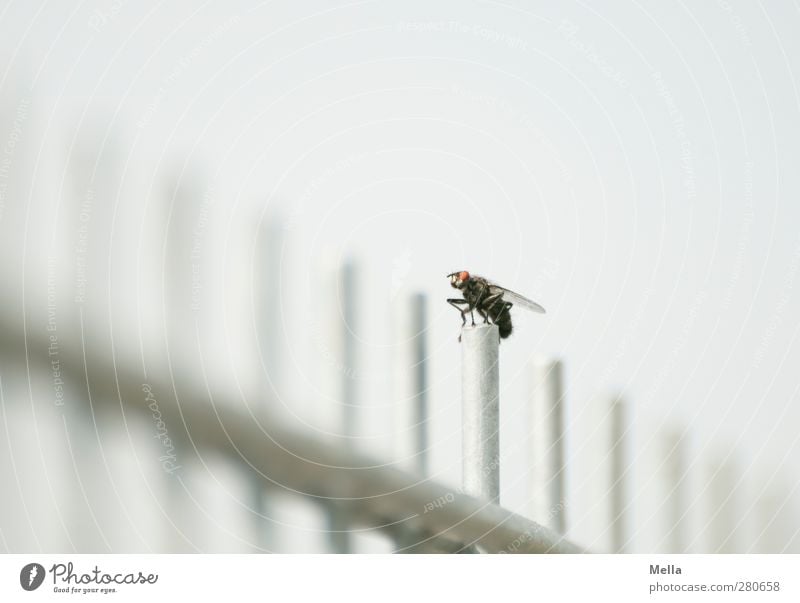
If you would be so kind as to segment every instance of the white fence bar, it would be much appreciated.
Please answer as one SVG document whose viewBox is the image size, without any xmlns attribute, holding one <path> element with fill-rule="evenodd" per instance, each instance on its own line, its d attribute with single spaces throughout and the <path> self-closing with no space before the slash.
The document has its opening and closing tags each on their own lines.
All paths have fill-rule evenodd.
<svg viewBox="0 0 800 603">
<path fill-rule="evenodd" d="M 792 492 L 780 478 L 774 474 L 774 470 L 771 466 L 763 471 L 765 476 L 772 476 L 765 485 L 763 478 L 754 488 L 757 498 L 752 510 L 753 520 L 753 538 L 749 547 L 739 552 L 776 554 L 781 553 L 800 553 L 800 533 L 797 529 L 797 499 L 793 496 Z"/>
<path fill-rule="evenodd" d="M 734 464 L 731 460 L 719 460 L 708 465 L 708 481 L 706 517 L 707 544 L 704 548 L 710 553 L 741 553 L 737 527 L 739 521 L 738 496 L 736 484 L 739 479 L 739 475 Z"/>
<path fill-rule="evenodd" d="M 585 409 L 579 414 L 575 440 L 574 494 L 571 498 L 569 534 L 592 550 L 598 552 L 622 552 L 626 550 L 628 528 L 625 507 L 627 469 L 626 448 L 623 438 L 626 423 L 624 403 L 615 395 L 604 394 L 593 396 L 588 402 Z"/>
<path fill-rule="evenodd" d="M 0 343 L 0 450 L 0 482 L 3 488 L 0 504 L 1 523 L 0 542 L 4 552 L 65 551 L 80 550 L 82 534 L 93 528 L 89 517 L 81 530 L 75 526 L 76 505 L 84 499 L 75 489 L 75 474 L 73 470 L 73 458 L 68 454 L 71 438 L 64 426 L 63 409 L 54 405 L 50 360 L 42 357 L 28 366 L 30 377 L 24 363 L 14 363 L 10 357 L 11 348 Z"/>
<path fill-rule="evenodd" d="M 566 532 L 565 513 L 565 468 L 562 369 L 561 362 L 539 356 L 535 358 L 532 365 L 531 420 L 530 428 L 532 469 L 532 486 L 531 493 L 532 519 L 545 525 L 559 533 Z"/>
<path fill-rule="evenodd" d="M 499 501 L 500 470 L 499 447 L 499 332 L 496 324 L 462 328 L 462 480 L 464 492 L 496 503 Z"/>
<path fill-rule="evenodd" d="M 412 299 L 412 322 L 418 327 L 413 342 L 415 364 L 414 369 L 414 396 L 413 401 L 414 417 L 416 421 L 413 436 L 417 461 L 416 468 L 421 475 L 426 475 L 428 468 L 428 441 L 427 436 L 428 402 L 427 348 L 426 333 L 427 322 L 426 315 L 426 298 L 424 294 L 417 294 Z"/>
<path fill-rule="evenodd" d="M 347 437 L 347 444 L 353 447 L 354 441 L 350 439 L 358 435 L 358 425 L 359 417 L 357 406 L 360 402 L 358 385 L 357 381 L 360 377 L 357 364 L 359 360 L 358 355 L 358 343 L 355 333 L 357 319 L 358 305 L 357 300 L 359 280 L 358 269 L 352 261 L 348 261 L 342 266 L 340 276 L 341 298 L 341 318 L 339 322 L 342 333 L 341 340 L 342 344 L 341 359 L 342 369 L 340 373 L 343 435 Z"/>
<path fill-rule="evenodd" d="M 647 554 L 693 552 L 688 545 L 688 535 L 695 530 L 690 524 L 697 516 L 688 495 L 694 485 L 690 481 L 695 475 L 689 471 L 687 456 L 689 437 L 682 428 L 674 425 L 663 426 L 661 419 L 656 426 L 642 420 L 637 423 L 637 444 L 635 450 L 635 490 L 628 493 L 636 507 L 635 533 L 636 541 L 635 552 Z"/>
<path fill-rule="evenodd" d="M 350 529 L 352 524 L 349 511 L 345 506 L 335 501 L 327 505 L 327 521 L 328 543 L 334 553 L 350 553 L 354 552 Z"/>
<path fill-rule="evenodd" d="M 628 461 L 625 444 L 626 420 L 626 409 L 623 400 L 618 396 L 611 396 L 608 401 L 609 405 L 610 425 L 609 451 L 610 463 L 609 489 L 610 499 L 610 522 L 612 551 L 618 553 L 626 552 L 628 537 L 626 512 Z"/>
<path fill-rule="evenodd" d="M 395 428 L 395 457 L 402 468 L 425 476 L 428 469 L 428 439 L 427 435 L 428 407 L 428 393 L 426 323 L 426 297 L 422 294 L 416 294 L 409 297 L 403 297 L 394 309 L 395 319 L 395 349 L 393 361 L 393 381 Z"/>
<path fill-rule="evenodd" d="M 168 236 L 164 273 L 167 324 L 165 328 L 169 346 L 168 362 L 173 372 L 193 371 L 199 393 L 187 399 L 181 384 L 176 384 L 182 410 L 189 406 L 217 411 L 223 404 L 255 414 L 260 404 L 241 398 L 239 391 L 254 391 L 253 349 L 242 336 L 245 311 L 245 277 L 232 267 L 250 262 L 243 245 L 244 237 L 232 244 L 225 239 L 224 225 L 225 203 L 218 198 L 214 188 L 195 167 L 189 166 L 185 172 L 172 174 L 167 196 Z M 170 509 L 175 525 L 169 545 L 179 552 L 251 552 L 263 544 L 253 528 L 260 509 L 253 476 L 237 463 L 224 462 L 218 451 L 193 447 L 193 434 L 180 432 L 178 417 L 164 423 L 163 428 L 175 444 L 175 464 L 181 467 L 169 473 Z M 161 400 L 173 387 L 157 387 L 148 379 L 142 379 L 138 403 L 143 406 L 149 402 L 161 413 Z M 228 395 L 227 383 L 235 383 L 239 386 Z M 224 283 L 220 288 L 211 283 Z"/>
<path fill-rule="evenodd" d="M 173 497 L 169 514 L 181 534 L 181 541 L 175 544 L 181 551 L 209 553 L 249 553 L 263 550 L 260 529 L 261 520 L 253 491 L 253 475 L 240 465 L 230 462 L 230 457 L 217 450 L 204 450 L 201 456 L 184 458 L 180 457 L 181 467 L 175 473 L 172 485 L 177 495 Z"/>
<path fill-rule="evenodd" d="M 399 467 L 422 476 L 426 475 L 428 470 L 428 400 L 428 381 L 427 370 L 428 354 L 426 336 L 427 323 L 426 316 L 426 296 L 420 293 L 409 296 L 398 296 L 393 308 L 394 346 L 392 371 L 393 375 L 394 429 L 394 456 Z M 417 535 L 399 526 L 394 538 L 395 552 L 410 553 L 437 552 L 429 543 L 421 542 Z"/>
<path fill-rule="evenodd" d="M 82 485 L 82 495 L 77 503 L 87 529 L 76 530 L 77 550 L 119 553 L 147 553 L 162 550 L 165 545 L 164 533 L 166 526 L 165 514 L 161 507 L 168 500 L 168 482 L 159 462 L 151 462 L 164 453 L 158 439 L 154 438 L 155 429 L 150 417 L 127 410 L 123 414 L 112 398 L 111 404 L 95 407 L 86 427 L 81 429 L 74 421 L 68 429 L 75 456 L 75 477 Z"/>
<path fill-rule="evenodd" d="M 664 547 L 665 552 L 672 553 L 687 553 L 688 516 L 687 512 L 688 466 L 686 459 L 686 441 L 685 434 L 677 430 L 671 429 L 660 435 L 659 439 L 663 450 L 663 461 L 664 465 L 663 474 L 666 490 L 665 494 L 664 507 L 661 511 L 666 517 L 664 524 L 666 528 Z"/>
<path fill-rule="evenodd" d="M 255 283 L 255 306 L 253 310 L 258 330 L 264 389 L 269 397 L 279 399 L 286 394 L 284 381 L 287 370 L 285 361 L 286 351 L 282 329 L 281 319 L 283 287 L 281 285 L 281 249 L 284 239 L 284 232 L 278 220 L 274 217 L 270 217 L 262 224 L 258 234 Z"/>
<path fill-rule="evenodd" d="M 359 376 L 357 368 L 358 356 L 358 342 L 354 331 L 357 319 L 357 298 L 358 269 L 352 261 L 348 261 L 339 270 L 337 282 L 338 294 L 334 299 L 338 299 L 340 304 L 334 304 L 335 314 L 331 318 L 339 331 L 338 370 L 337 379 L 339 386 L 339 402 L 341 406 L 341 434 L 344 438 L 343 444 L 347 449 L 356 447 L 360 419 L 358 411 L 359 395 L 357 380 Z M 329 541 L 333 551 L 340 553 L 350 553 L 354 551 L 350 530 L 352 523 L 348 509 L 333 499 L 328 506 L 328 518 Z"/>
<path fill-rule="evenodd" d="M 257 346 L 259 351 L 260 369 L 260 389 L 265 393 L 264 402 L 257 410 L 258 414 L 272 412 L 274 416 L 285 415 L 284 404 L 278 404 L 276 408 L 268 409 L 265 403 L 267 399 L 281 401 L 286 394 L 284 380 L 287 371 L 284 360 L 287 348 L 283 344 L 281 317 L 281 305 L 283 290 L 281 286 L 281 248 L 284 241 L 284 231 L 276 217 L 270 216 L 261 224 L 257 234 L 255 253 L 254 304 L 252 311 L 257 330 Z M 262 489 L 256 496 L 256 504 L 259 514 L 263 517 L 258 534 L 265 550 L 276 551 L 278 541 L 276 537 L 277 525 L 275 507 L 271 501 L 271 493 Z"/>
</svg>

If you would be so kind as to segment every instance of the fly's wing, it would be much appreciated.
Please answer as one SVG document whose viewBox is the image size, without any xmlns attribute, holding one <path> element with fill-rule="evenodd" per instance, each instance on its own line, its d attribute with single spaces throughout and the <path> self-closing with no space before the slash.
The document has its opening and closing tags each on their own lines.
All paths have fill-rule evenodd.
<svg viewBox="0 0 800 603">
<path fill-rule="evenodd" d="M 544 314 L 546 311 L 541 305 L 527 298 L 507 289 L 501 287 L 504 293 L 503 298 L 504 300 L 512 302 L 517 306 L 522 307 L 534 312 Z"/>
<path fill-rule="evenodd" d="M 504 300 L 531 311 L 544 314 L 546 311 L 542 306 L 535 302 L 504 287 L 503 287 L 486 279 L 492 293 L 502 292 Z"/>
</svg>

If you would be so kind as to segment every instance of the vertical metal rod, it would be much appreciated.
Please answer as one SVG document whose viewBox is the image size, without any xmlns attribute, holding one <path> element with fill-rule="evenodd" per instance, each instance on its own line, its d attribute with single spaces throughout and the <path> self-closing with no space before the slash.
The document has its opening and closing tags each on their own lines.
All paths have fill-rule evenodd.
<svg viewBox="0 0 800 603">
<path fill-rule="evenodd" d="M 326 513 L 327 517 L 328 537 L 329 545 L 333 552 L 344 554 L 353 552 L 352 540 L 350 532 L 348 530 L 350 523 L 350 517 L 348 511 L 338 504 L 334 503 L 327 506 Z"/>
<path fill-rule="evenodd" d="M 201 285 L 202 277 L 196 276 L 193 283 L 193 275 L 206 275 L 209 271 L 208 260 L 208 234 L 204 233 L 203 239 L 193 240 L 192 230 L 196 227 L 198 206 L 202 198 L 199 186 L 193 183 L 178 182 L 170 197 L 166 199 L 168 219 L 167 244 L 164 262 L 167 277 L 163 279 L 166 289 L 166 318 L 168 326 L 167 339 L 169 343 L 170 355 L 196 364 L 198 351 L 195 330 L 202 313 L 209 302 Z"/>
<path fill-rule="evenodd" d="M 356 304 L 357 290 L 357 270 L 352 261 L 348 261 L 342 266 L 340 284 L 342 291 L 341 295 L 342 303 L 342 342 L 341 359 L 342 363 L 341 382 L 341 395 L 343 414 L 343 434 L 348 437 L 347 444 L 352 445 L 352 437 L 356 435 L 358 414 L 355 407 L 358 403 L 358 391 L 356 380 L 358 376 L 356 366 L 358 361 L 357 352 L 357 343 L 354 331 L 358 309 Z"/>
<path fill-rule="evenodd" d="M 340 350 L 341 370 L 339 377 L 340 383 L 340 397 L 342 408 L 341 424 L 342 434 L 345 439 L 345 446 L 353 447 L 358 428 L 357 423 L 358 415 L 356 406 L 358 402 L 358 390 L 356 382 L 358 375 L 356 368 L 357 356 L 357 342 L 354 332 L 358 308 L 356 304 L 357 290 L 357 269 L 352 261 L 348 261 L 340 268 L 339 279 L 341 305 L 340 340 L 341 346 Z M 337 501 L 331 501 L 327 510 L 330 546 L 337 553 L 353 553 L 353 542 L 349 532 L 350 522 L 349 513 Z"/>
<path fill-rule="evenodd" d="M 284 384 L 285 366 L 282 361 L 287 352 L 281 332 L 281 300 L 285 297 L 281 280 L 281 250 L 284 240 L 282 224 L 276 216 L 269 216 L 258 232 L 258 252 L 256 264 L 255 294 L 258 332 L 257 336 L 264 372 L 261 378 L 260 390 L 264 392 L 264 402 L 256 411 L 265 415 L 270 411 L 274 417 L 284 408 L 284 404 L 278 403 L 269 408 L 266 401 L 281 401 L 287 392 Z M 261 547 L 265 550 L 275 550 L 277 528 L 280 524 L 274 520 L 275 508 L 271 492 L 263 488 L 263 483 L 254 480 L 253 486 L 258 520 L 257 533 Z"/>
<path fill-rule="evenodd" d="M 413 412 L 414 428 L 413 432 L 416 469 L 420 475 L 426 475 L 428 468 L 427 450 L 428 446 L 427 431 L 428 409 L 427 393 L 428 383 L 427 368 L 426 321 L 426 299 L 424 294 L 416 294 L 412 299 L 412 324 L 416 327 L 414 337 L 412 341 L 414 349 L 413 357 L 414 363 L 414 383 Z"/>
<path fill-rule="evenodd" d="M 465 493 L 499 503 L 499 370 L 498 359 L 499 333 L 497 325 L 481 325 L 462 329 L 462 484 Z"/>
<path fill-rule="evenodd" d="M 284 297 L 281 279 L 280 261 L 281 247 L 283 243 L 283 230 L 280 223 L 276 217 L 270 217 L 262 227 L 259 233 L 259 252 L 257 262 L 256 294 L 257 306 L 255 310 L 258 314 L 259 340 L 265 370 L 264 387 L 268 399 L 281 399 L 285 394 L 283 383 L 284 375 L 286 371 L 283 362 L 286 353 L 281 332 L 281 313 L 280 302 Z"/>
<path fill-rule="evenodd" d="M 740 516 L 738 511 L 737 474 L 736 466 L 732 460 L 726 459 L 713 462 L 709 468 L 710 478 L 708 516 L 707 520 L 709 541 L 706 550 L 711 553 L 735 553 L 740 552 L 739 540 L 736 527 Z"/>
<path fill-rule="evenodd" d="M 428 469 L 427 446 L 428 393 L 426 323 L 426 297 L 419 293 L 402 299 L 395 307 L 394 335 L 396 342 L 393 364 L 394 381 L 393 389 L 395 412 L 395 457 L 404 469 L 425 475 Z"/>
<path fill-rule="evenodd" d="M 666 552 L 672 554 L 686 553 L 686 537 L 687 529 L 685 495 L 687 489 L 686 476 L 687 466 L 685 452 L 684 434 L 677 430 L 671 429 L 661 434 L 660 439 L 662 449 L 664 468 L 665 503 L 667 516 L 665 540 Z"/>
<path fill-rule="evenodd" d="M 532 464 L 532 519 L 562 534 L 566 532 L 565 511 L 565 470 L 562 365 L 559 361 L 540 357 L 534 359 L 532 368 L 533 380 L 531 398 L 531 408 L 532 422 L 530 428 L 530 440 Z"/>
<path fill-rule="evenodd" d="M 779 484 L 772 484 L 770 479 L 766 485 L 759 484 L 754 490 L 761 493 L 755 505 L 754 511 L 755 519 L 755 538 L 752 544 L 742 552 L 749 552 L 773 554 L 782 553 L 797 553 L 791 547 L 793 538 L 795 534 L 794 528 L 787 530 L 786 526 L 796 526 L 791 516 L 790 502 L 791 498 L 790 492 Z"/>
</svg>

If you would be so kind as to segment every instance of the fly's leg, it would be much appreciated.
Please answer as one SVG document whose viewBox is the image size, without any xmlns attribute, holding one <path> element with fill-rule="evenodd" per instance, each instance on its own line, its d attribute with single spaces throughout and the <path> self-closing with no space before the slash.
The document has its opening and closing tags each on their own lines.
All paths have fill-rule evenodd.
<svg viewBox="0 0 800 603">
<path fill-rule="evenodd" d="M 489 319 L 488 315 L 486 302 L 492 298 L 482 299 L 486 291 L 486 285 L 481 282 L 481 289 L 476 297 L 476 301 L 471 309 L 477 309 L 478 313 L 483 319 L 485 324 L 489 324 Z M 473 319 L 472 325 L 475 326 L 474 319 L 474 314 Z"/>
<path fill-rule="evenodd" d="M 464 310 L 464 313 L 468 312 L 470 313 L 471 321 L 471 326 L 475 326 L 474 314 L 475 306 L 474 304 L 470 304 L 466 310 Z"/>
<path fill-rule="evenodd" d="M 487 312 L 491 310 L 493 307 L 499 303 L 504 303 L 502 300 L 503 293 L 502 291 L 490 296 L 485 299 L 484 306 Z M 495 320 L 495 324 L 500 316 L 503 310 L 502 309 Z M 504 309 L 510 308 L 511 304 L 506 301 L 507 305 Z M 488 318 L 487 320 L 484 322 L 488 322 Z"/>
<path fill-rule="evenodd" d="M 461 315 L 462 319 L 462 328 L 466 323 L 466 313 L 470 311 L 470 307 L 463 309 L 459 306 L 466 304 L 469 306 L 469 301 L 468 303 L 466 299 L 452 298 L 447 299 L 447 303 L 451 305 L 459 311 Z M 461 336 L 459 333 L 458 341 L 461 342 Z M 473 324 L 474 326 L 474 319 Z"/>
<path fill-rule="evenodd" d="M 468 311 L 470 312 L 471 320 L 471 326 L 475 327 L 474 313 L 474 309 L 475 311 L 477 304 L 478 306 L 477 301 L 474 303 L 470 303 L 469 306 Z M 481 313 L 481 309 L 479 308 L 478 310 L 480 314 Z M 480 294 L 477 299 L 478 300 L 480 300 Z"/>
<path fill-rule="evenodd" d="M 466 314 L 471 308 L 462 309 L 459 305 L 468 304 L 467 300 L 464 299 L 454 298 L 447 299 L 447 303 L 451 305 L 459 311 L 461 315 L 462 319 L 462 328 L 466 323 Z"/>
</svg>

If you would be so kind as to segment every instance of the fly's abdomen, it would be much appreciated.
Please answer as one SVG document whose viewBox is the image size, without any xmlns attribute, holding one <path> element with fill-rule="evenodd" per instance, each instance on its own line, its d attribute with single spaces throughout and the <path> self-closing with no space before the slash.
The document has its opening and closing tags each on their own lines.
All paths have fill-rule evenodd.
<svg viewBox="0 0 800 603">
<path fill-rule="evenodd" d="M 511 333 L 513 329 L 511 319 L 506 315 L 505 317 L 501 318 L 498 324 L 500 338 L 507 338 Z"/>
</svg>

